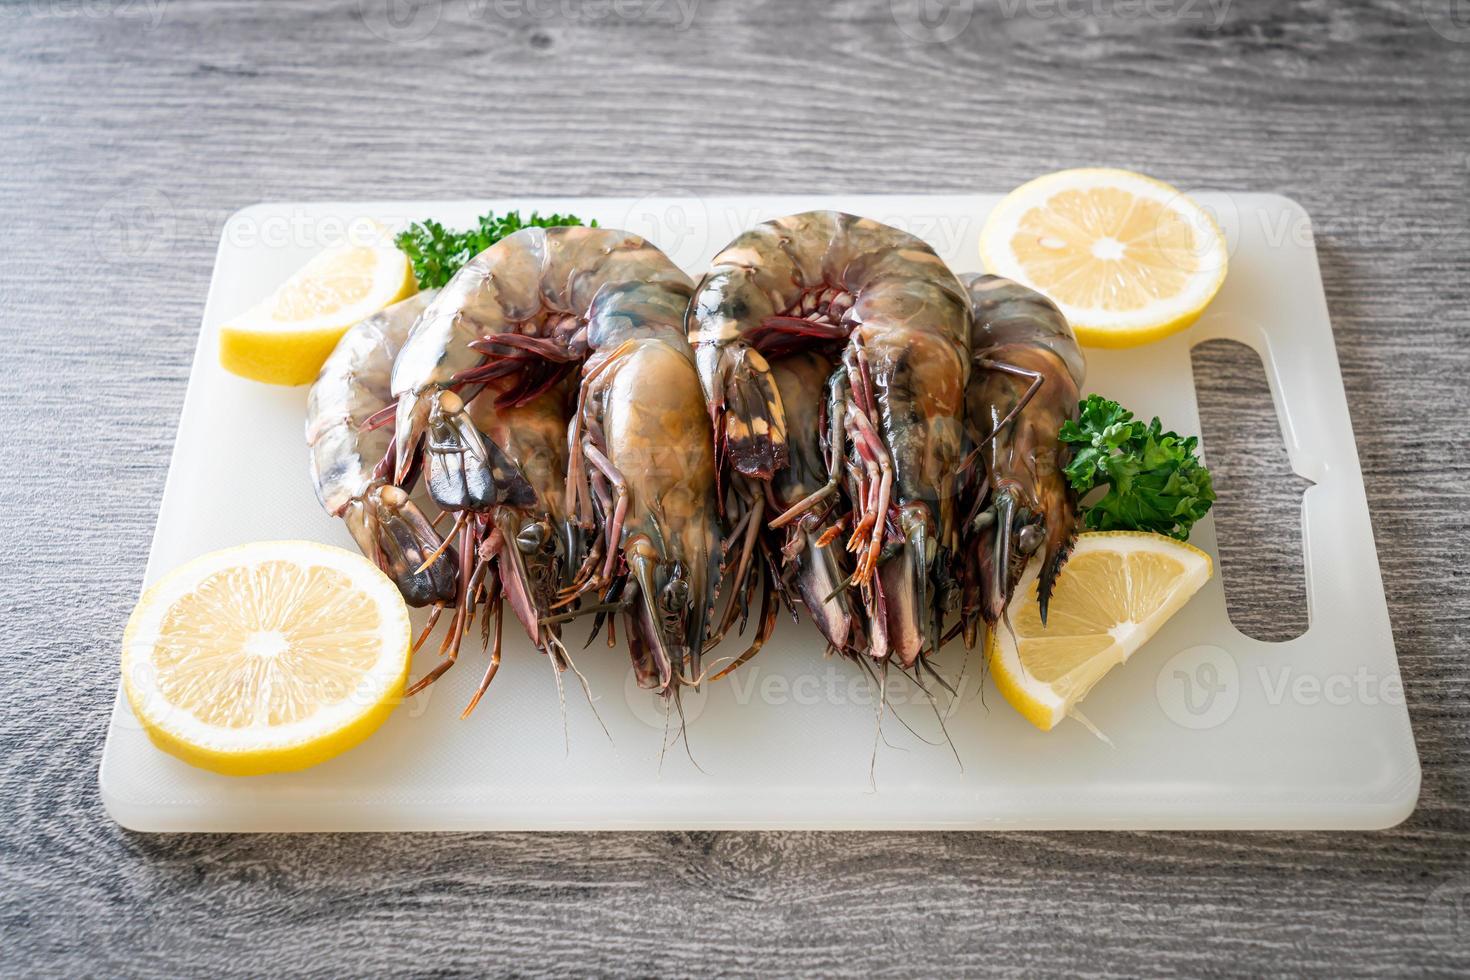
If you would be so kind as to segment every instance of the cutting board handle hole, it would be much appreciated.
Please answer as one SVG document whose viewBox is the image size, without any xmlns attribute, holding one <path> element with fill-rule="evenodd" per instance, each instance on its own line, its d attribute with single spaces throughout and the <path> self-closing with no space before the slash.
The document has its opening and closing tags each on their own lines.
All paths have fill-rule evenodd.
<svg viewBox="0 0 1470 980">
<path fill-rule="evenodd" d="M 1301 636 L 1309 626 L 1301 521 L 1303 493 L 1312 483 L 1293 472 L 1261 358 L 1253 348 L 1233 340 L 1213 339 L 1194 346 L 1191 356 L 1205 455 L 1218 497 L 1212 512 L 1219 545 L 1220 567 L 1229 618 L 1239 631 L 1259 641 L 1282 642 Z"/>
</svg>

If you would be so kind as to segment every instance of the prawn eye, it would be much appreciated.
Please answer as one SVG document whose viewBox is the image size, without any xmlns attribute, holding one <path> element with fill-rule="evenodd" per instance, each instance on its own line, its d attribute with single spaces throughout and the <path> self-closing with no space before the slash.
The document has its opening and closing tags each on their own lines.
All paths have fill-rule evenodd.
<svg viewBox="0 0 1470 980">
<path fill-rule="evenodd" d="M 662 605 L 667 612 L 677 612 L 686 606 L 689 595 L 689 585 L 686 579 L 680 578 L 673 578 L 662 591 Z"/>
<path fill-rule="evenodd" d="M 533 553 L 542 547 L 549 537 L 549 531 L 545 524 L 541 522 L 525 524 L 517 534 L 516 542 L 519 549 L 522 553 L 529 554 Z"/>
<path fill-rule="evenodd" d="M 1041 545 L 1044 534 L 1041 524 L 1028 524 L 1020 529 L 1018 536 L 1018 548 L 1024 554 L 1029 555 L 1034 553 Z"/>
</svg>

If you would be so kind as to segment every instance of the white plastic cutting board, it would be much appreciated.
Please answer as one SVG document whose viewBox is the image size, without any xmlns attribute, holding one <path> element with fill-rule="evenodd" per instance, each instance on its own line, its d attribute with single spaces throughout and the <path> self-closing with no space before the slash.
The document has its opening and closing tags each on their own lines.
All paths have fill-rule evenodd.
<svg viewBox="0 0 1470 980">
<path fill-rule="evenodd" d="M 946 719 L 950 748 L 924 695 L 899 679 L 889 682 L 894 708 L 876 741 L 875 695 L 866 674 L 850 663 L 823 659 L 817 633 L 784 620 L 769 648 L 735 675 L 686 699 L 689 749 L 672 743 L 659 702 L 633 685 L 625 652 L 597 644 L 579 655 L 609 740 L 574 681 L 567 691 L 566 736 L 550 666 L 508 627 L 506 662 L 485 700 L 468 722 L 458 718 L 485 665 L 478 647 L 357 750 L 309 771 L 237 780 L 195 770 L 154 749 L 121 699 L 115 707 L 99 778 L 106 807 L 126 827 L 156 831 L 741 828 L 1375 828 L 1395 824 L 1413 810 L 1420 783 L 1359 468 L 1307 215 L 1289 199 L 1257 194 L 1201 194 L 1234 245 L 1227 283 L 1203 320 L 1183 335 L 1135 351 L 1090 353 L 1088 385 L 1186 434 L 1200 431 L 1190 361 L 1190 346 L 1218 336 L 1243 341 L 1262 354 L 1294 471 L 1313 481 L 1302 506 L 1310 629 L 1290 643 L 1263 643 L 1245 637 L 1229 623 L 1219 575 L 1151 642 L 1094 690 L 1084 708 L 1107 742 L 1070 719 L 1050 734 L 1033 730 L 956 650 L 939 661 L 961 693 Z M 464 226 L 487 208 L 570 212 L 650 237 L 695 276 L 730 237 L 759 220 L 810 208 L 835 208 L 875 217 L 923 236 L 960 272 L 977 269 L 977 234 L 996 197 L 978 195 L 506 200 L 449 203 L 261 204 L 234 214 L 224 230 L 145 581 L 208 550 L 259 539 L 308 538 L 353 547 L 343 527 L 319 511 L 308 479 L 302 425 L 306 388 L 279 389 L 232 378 L 217 365 L 217 326 L 255 301 L 360 216 L 393 225 L 429 217 Z M 1217 556 L 1213 522 L 1196 526 L 1192 542 Z M 432 665 L 431 652 L 420 654 L 415 674 Z"/>
</svg>

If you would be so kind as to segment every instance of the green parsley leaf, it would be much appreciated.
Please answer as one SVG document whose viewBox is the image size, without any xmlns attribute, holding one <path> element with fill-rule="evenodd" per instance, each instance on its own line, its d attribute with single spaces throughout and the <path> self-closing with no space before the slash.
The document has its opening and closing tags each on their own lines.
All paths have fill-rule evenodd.
<svg viewBox="0 0 1470 980">
<path fill-rule="evenodd" d="M 1092 530 L 1148 530 L 1186 541 L 1192 525 L 1207 513 L 1215 499 L 1210 473 L 1197 457 L 1198 439 L 1164 431 L 1158 418 L 1146 425 L 1116 402 L 1093 393 L 1079 405 L 1079 420 L 1064 422 L 1059 434 L 1060 442 L 1073 447 L 1074 455 L 1064 472 L 1079 495 L 1105 485 L 1107 492 L 1085 509 L 1085 523 Z"/>
<path fill-rule="evenodd" d="M 519 211 L 511 211 L 500 217 L 491 212 L 480 217 L 475 228 L 464 231 L 450 231 L 434 219 L 414 224 L 395 238 L 395 244 L 410 260 L 420 289 L 442 287 L 464 265 L 481 252 L 506 236 L 528 227 L 580 226 L 584 222 L 574 215 L 552 214 L 544 217 L 533 211 L 528 219 L 523 219 Z M 595 220 L 589 223 L 590 228 L 598 226 Z"/>
</svg>

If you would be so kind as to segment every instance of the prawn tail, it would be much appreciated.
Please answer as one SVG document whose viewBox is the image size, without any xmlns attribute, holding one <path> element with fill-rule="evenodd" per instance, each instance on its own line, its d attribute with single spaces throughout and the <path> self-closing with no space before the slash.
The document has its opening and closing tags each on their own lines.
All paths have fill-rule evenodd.
<svg viewBox="0 0 1470 980">
<path fill-rule="evenodd" d="M 1038 580 L 1038 591 L 1039 613 L 1042 624 L 1046 625 L 1049 603 L 1061 571 L 1072 551 L 1076 541 L 1076 526 L 1064 528 L 1062 533 L 1054 536 L 1054 540 L 1049 541 Z"/>
</svg>

